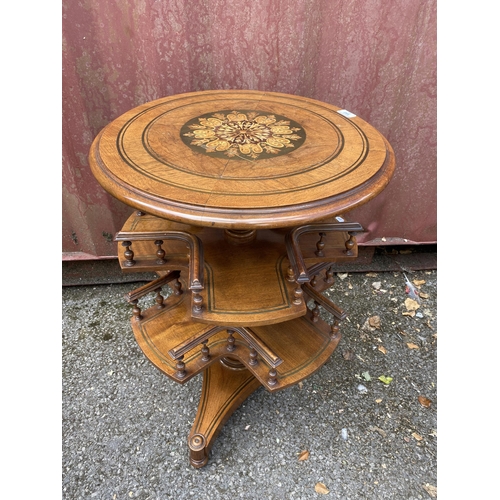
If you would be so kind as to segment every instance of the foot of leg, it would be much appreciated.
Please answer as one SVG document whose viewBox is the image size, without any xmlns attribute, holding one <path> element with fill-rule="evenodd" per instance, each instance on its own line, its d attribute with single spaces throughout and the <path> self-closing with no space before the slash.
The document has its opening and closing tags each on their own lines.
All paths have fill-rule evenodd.
<svg viewBox="0 0 500 500">
<path fill-rule="evenodd" d="M 237 370 L 227 368 L 222 362 L 216 362 L 207 368 L 203 373 L 203 385 L 197 414 L 188 439 L 188 444 L 190 452 L 190 464 L 197 468 L 203 467 L 208 461 L 209 452 L 218 434 L 225 423 L 242 402 L 248 398 L 261 384 L 247 369 Z"/>
</svg>

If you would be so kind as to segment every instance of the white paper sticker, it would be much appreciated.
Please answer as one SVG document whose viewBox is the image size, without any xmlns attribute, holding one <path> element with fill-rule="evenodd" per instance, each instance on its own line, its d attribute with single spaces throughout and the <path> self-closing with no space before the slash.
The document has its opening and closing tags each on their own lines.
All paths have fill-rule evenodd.
<svg viewBox="0 0 500 500">
<path fill-rule="evenodd" d="M 338 113 L 348 118 L 352 118 L 357 116 L 356 115 L 347 110 L 343 109 L 342 110 L 338 110 Z"/>
<path fill-rule="evenodd" d="M 335 219 L 339 222 L 344 222 L 344 219 L 342 217 L 338 216 L 336 216 Z"/>
</svg>

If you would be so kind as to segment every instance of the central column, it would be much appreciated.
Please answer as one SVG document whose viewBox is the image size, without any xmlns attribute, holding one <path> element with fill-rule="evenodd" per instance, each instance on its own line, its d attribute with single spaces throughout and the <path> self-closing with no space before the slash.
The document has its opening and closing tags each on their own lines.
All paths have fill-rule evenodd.
<svg viewBox="0 0 500 500">
<path fill-rule="evenodd" d="M 255 240 L 257 232 L 255 229 L 247 230 L 239 230 L 225 229 L 224 234 L 225 240 L 229 243 L 236 245 L 245 244 L 249 243 Z"/>
</svg>

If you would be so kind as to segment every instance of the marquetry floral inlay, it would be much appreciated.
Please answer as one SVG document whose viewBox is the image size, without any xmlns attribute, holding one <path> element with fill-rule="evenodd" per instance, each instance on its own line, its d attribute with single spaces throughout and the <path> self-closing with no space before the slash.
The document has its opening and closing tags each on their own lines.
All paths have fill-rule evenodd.
<svg viewBox="0 0 500 500">
<path fill-rule="evenodd" d="M 226 113 L 215 113 L 211 115 L 197 118 L 196 122 L 187 124 L 189 131 L 182 134 L 185 138 L 190 139 L 190 145 L 200 147 L 207 153 L 223 152 L 227 157 L 247 157 L 256 159 L 262 155 L 269 156 L 286 153 L 296 146 L 293 142 L 303 142 L 304 134 L 297 134 L 303 129 L 292 125 L 291 121 L 274 115 L 265 115 L 252 111 L 233 111 Z"/>
</svg>

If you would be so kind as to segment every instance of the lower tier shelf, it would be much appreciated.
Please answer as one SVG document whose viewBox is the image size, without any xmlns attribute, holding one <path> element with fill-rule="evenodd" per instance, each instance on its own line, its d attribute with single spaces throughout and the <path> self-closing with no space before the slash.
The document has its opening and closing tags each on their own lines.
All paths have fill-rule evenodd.
<svg viewBox="0 0 500 500">
<path fill-rule="evenodd" d="M 323 365 L 336 348 L 341 336 L 337 329 L 334 335 L 327 323 L 308 310 L 306 315 L 286 322 L 263 326 L 254 326 L 247 328 L 224 326 L 216 327 L 192 320 L 190 313 L 190 303 L 188 293 L 178 296 L 172 295 L 166 299 L 161 309 L 151 308 L 145 311 L 141 319 L 132 318 L 131 322 L 135 337 L 144 354 L 155 366 L 172 379 L 180 383 L 184 383 L 222 359 L 229 357 L 240 363 L 269 391 L 273 392 L 291 386 L 308 377 Z"/>
</svg>

